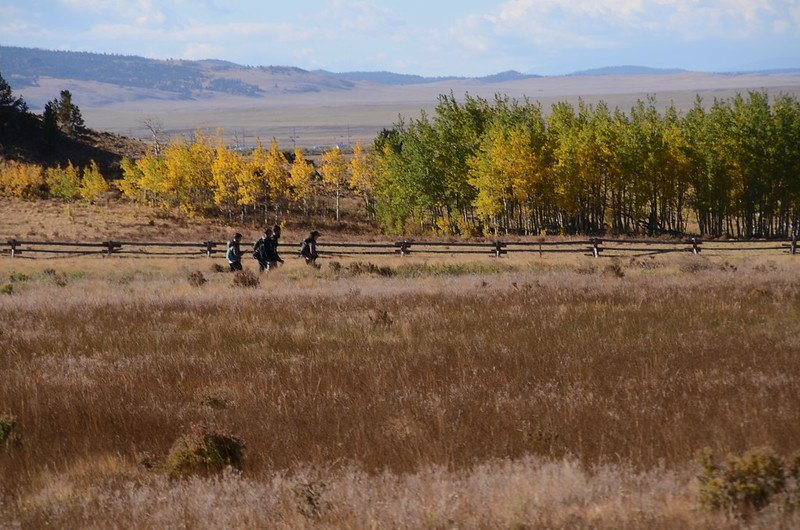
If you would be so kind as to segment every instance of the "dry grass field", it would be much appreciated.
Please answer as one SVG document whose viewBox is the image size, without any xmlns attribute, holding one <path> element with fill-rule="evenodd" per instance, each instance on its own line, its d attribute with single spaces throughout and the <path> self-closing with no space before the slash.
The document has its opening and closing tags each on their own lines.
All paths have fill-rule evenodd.
<svg viewBox="0 0 800 530">
<path fill-rule="evenodd" d="M 197 242 L 209 240 L 222 241 L 229 240 L 234 232 L 242 232 L 246 240 L 251 241 L 260 236 L 262 227 L 249 219 L 244 225 L 235 221 L 229 222 L 222 218 L 189 217 L 172 212 L 113 200 L 99 204 L 53 200 L 29 201 L 5 197 L 0 202 L 0 241 L 9 239 L 45 241 L 98 241 L 115 240 Z M 327 240 L 365 239 L 376 231 L 357 210 L 362 202 L 349 197 L 342 200 L 343 223 L 336 224 L 331 213 L 325 215 L 323 198 L 319 202 L 318 213 L 309 221 L 294 215 L 289 218 L 283 233 L 284 241 L 297 242 L 298 246 L 312 226 L 323 231 Z"/>
<path fill-rule="evenodd" d="M 0 451 L 0 527 L 543 528 L 771 528 L 800 526 L 797 499 L 785 493 L 758 512 L 717 511 L 700 504 L 698 451 L 708 448 L 721 458 L 764 446 L 786 459 L 798 453 L 800 436 L 800 260 L 776 253 L 708 258 L 688 255 L 614 260 L 582 257 L 379 258 L 372 269 L 345 259 L 316 271 L 289 258 L 285 267 L 262 275 L 258 287 L 238 287 L 229 273 L 213 272 L 220 260 L 102 259 L 31 260 L 0 258 L 0 286 L 11 285 L 0 297 L 0 416 L 16 418 L 12 434 Z M 176 474 L 170 455 L 194 423 L 244 442 L 241 470 Z"/>
<path fill-rule="evenodd" d="M 421 108 L 430 113 L 434 109 L 439 95 L 452 92 L 460 99 L 465 93 L 491 99 L 498 93 L 521 99 L 527 97 L 541 103 L 546 111 L 556 102 L 568 101 L 576 105 L 579 98 L 594 105 L 601 100 L 627 111 L 634 105 L 637 99 L 655 95 L 661 108 L 673 103 L 678 109 L 689 110 L 699 94 L 709 106 L 715 97 L 724 99 L 749 90 L 768 91 L 771 95 L 800 93 L 800 75 L 728 75 L 692 72 L 670 75 L 599 76 L 595 77 L 568 76 L 546 77 L 499 83 L 482 83 L 471 79 L 405 86 L 390 86 L 358 81 L 351 90 L 322 90 L 318 92 L 273 94 L 260 98 L 233 96 L 179 100 L 126 92 L 118 101 L 119 88 L 95 83 L 70 82 L 68 86 L 74 93 L 89 127 L 147 139 L 150 133 L 142 124 L 145 118 L 158 118 L 170 134 L 189 133 L 198 128 L 213 130 L 223 128 L 226 140 L 233 143 L 235 138 L 252 147 L 259 136 L 265 143 L 274 136 L 287 149 L 294 143 L 303 147 L 328 146 L 361 140 L 368 144 L 380 130 L 397 122 L 398 114 L 417 117 Z M 23 93 L 29 101 L 45 101 L 65 85 L 63 80 L 43 80 L 38 88 L 30 87 Z"/>
</svg>

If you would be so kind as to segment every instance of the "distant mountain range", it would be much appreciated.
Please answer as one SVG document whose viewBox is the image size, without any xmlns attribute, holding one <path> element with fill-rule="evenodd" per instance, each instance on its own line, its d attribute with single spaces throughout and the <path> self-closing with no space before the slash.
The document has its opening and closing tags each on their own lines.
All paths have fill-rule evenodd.
<svg viewBox="0 0 800 530">
<path fill-rule="evenodd" d="M 365 86 L 381 85 L 399 87 L 440 83 L 483 84 L 507 83 L 542 77 L 533 73 L 521 73 L 513 70 L 481 77 L 428 77 L 382 71 L 372 72 L 359 71 L 338 73 L 322 70 L 311 71 L 289 66 L 245 66 L 222 60 L 157 60 L 136 56 L 48 50 L 0 45 L 0 71 L 15 90 L 22 91 L 32 108 L 41 108 L 48 99 L 56 96 L 58 87 L 74 89 L 89 106 L 103 106 L 128 101 L 151 99 L 170 101 L 179 100 L 199 100 L 222 97 L 270 99 L 280 95 L 352 90 Z M 662 69 L 639 66 L 614 66 L 574 72 L 568 76 L 596 76 L 671 75 L 686 72 L 680 69 Z M 758 72 L 762 75 L 779 74 L 800 74 L 800 68 Z"/>
<path fill-rule="evenodd" d="M 686 70 L 680 69 L 668 69 L 654 68 L 642 66 L 630 65 L 624 65 L 620 66 L 614 66 L 591 69 L 579 71 L 569 74 L 571 76 L 607 76 L 630 75 L 671 75 L 686 72 Z"/>
<path fill-rule="evenodd" d="M 399 86 L 421 84 L 428 84 L 458 80 L 472 80 L 483 83 L 497 83 L 543 77 L 535 74 L 525 74 L 512 70 L 486 76 L 472 78 L 460 76 L 446 76 L 428 77 L 410 74 L 402 74 L 384 71 L 362 71 L 338 73 L 322 70 L 318 70 L 317 72 L 343 79 L 357 81 L 364 81 L 388 85 Z"/>
</svg>

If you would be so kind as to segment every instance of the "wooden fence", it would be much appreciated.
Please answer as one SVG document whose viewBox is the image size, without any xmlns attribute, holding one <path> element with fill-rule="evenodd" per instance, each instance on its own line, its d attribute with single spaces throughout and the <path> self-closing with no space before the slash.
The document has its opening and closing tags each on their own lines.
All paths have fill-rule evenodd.
<svg viewBox="0 0 800 530">
<path fill-rule="evenodd" d="M 318 250 L 321 255 L 334 256 L 435 254 L 466 254 L 500 256 L 515 253 L 523 253 L 543 255 L 553 253 L 579 253 L 597 258 L 604 256 L 649 255 L 683 252 L 698 254 L 702 252 L 778 251 L 795 255 L 798 250 L 797 238 L 790 240 L 712 240 L 704 241 L 699 238 L 680 240 L 634 239 L 614 239 L 596 238 L 577 240 L 556 238 L 547 240 L 472 242 L 415 241 L 411 240 L 392 242 L 318 242 Z M 64 257 L 85 255 L 122 256 L 210 257 L 225 253 L 227 243 L 217 241 L 193 242 L 157 242 L 133 241 L 76 242 L 38 241 L 10 239 L 0 245 L 0 254 L 11 258 L 20 257 L 32 258 L 37 256 Z M 287 255 L 297 254 L 299 243 L 280 243 L 280 251 Z M 252 247 L 252 243 L 242 242 L 241 247 L 246 250 Z"/>
</svg>

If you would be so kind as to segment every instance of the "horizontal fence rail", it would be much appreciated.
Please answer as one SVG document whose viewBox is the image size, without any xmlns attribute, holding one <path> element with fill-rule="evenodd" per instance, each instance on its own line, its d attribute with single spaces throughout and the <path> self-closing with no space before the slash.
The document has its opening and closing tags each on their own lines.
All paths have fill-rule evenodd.
<svg viewBox="0 0 800 530">
<path fill-rule="evenodd" d="M 323 256 L 393 255 L 405 256 L 412 254 L 465 254 L 502 256 L 511 253 L 525 253 L 542 255 L 552 253 L 578 253 L 594 257 L 609 256 L 653 255 L 680 252 L 698 254 L 702 252 L 779 251 L 795 255 L 798 250 L 797 238 L 786 240 L 713 240 L 704 241 L 699 238 L 678 240 L 591 238 L 583 240 L 563 239 L 515 241 L 466 242 L 421 241 L 409 240 L 389 242 L 318 242 L 318 253 Z M 22 256 L 27 257 L 47 254 L 57 257 L 88 255 L 207 257 L 224 254 L 227 248 L 227 242 L 214 241 L 194 242 L 115 241 L 93 242 L 75 242 L 19 240 L 13 238 L 0 243 L 0 254 L 13 258 Z M 297 255 L 300 244 L 283 242 L 279 246 L 279 250 L 286 255 Z M 246 256 L 253 243 L 242 242 L 241 246 Z"/>
</svg>

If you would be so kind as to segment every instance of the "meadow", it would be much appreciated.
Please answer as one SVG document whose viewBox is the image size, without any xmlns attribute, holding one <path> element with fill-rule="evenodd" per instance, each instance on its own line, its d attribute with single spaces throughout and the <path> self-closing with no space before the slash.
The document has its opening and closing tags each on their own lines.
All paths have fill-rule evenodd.
<svg viewBox="0 0 800 530">
<path fill-rule="evenodd" d="M 86 258 L 52 260 L 0 259 L 0 285 L 11 285 L 0 297 L 0 414 L 13 428 L 0 452 L 0 527 L 58 527 L 491 528 L 774 528 L 800 525 L 795 477 L 787 473 L 786 488 L 757 510 L 716 509 L 703 502 L 701 451 L 711 451 L 719 461 L 759 448 L 789 462 L 797 453 L 800 436 L 800 260 L 776 253 L 709 257 L 686 255 L 594 260 L 583 256 L 390 258 L 325 260 L 318 271 L 289 258 L 285 267 L 261 276 L 255 288 L 235 284 L 232 274 L 215 271 L 221 260 Z M 242 459 L 223 471 L 176 472 L 173 454 L 185 435 L 200 426 L 243 443 Z"/>
</svg>

